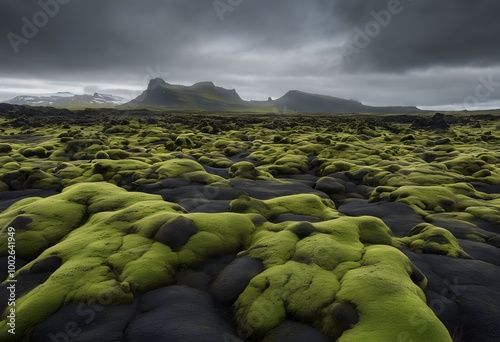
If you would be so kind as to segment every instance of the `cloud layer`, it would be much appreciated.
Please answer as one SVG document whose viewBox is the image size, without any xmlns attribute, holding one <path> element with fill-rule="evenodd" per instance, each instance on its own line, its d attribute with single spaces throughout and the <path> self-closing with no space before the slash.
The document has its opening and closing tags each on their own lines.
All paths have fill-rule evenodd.
<svg viewBox="0 0 500 342">
<path fill-rule="evenodd" d="M 149 78 L 159 76 L 171 83 L 190 84 L 207 79 L 221 86 L 235 89 L 246 99 L 264 99 L 281 96 L 290 88 L 359 100 L 372 105 L 469 106 L 500 106 L 500 53 L 500 22 L 496 18 L 500 3 L 486 0 L 475 1 L 457 0 L 400 0 L 303 1 L 299 0 L 223 0 L 217 1 L 195 0 L 107 0 L 42 0 L 29 2 L 7 1 L 0 4 L 0 101 L 16 94 L 45 91 L 106 91 L 132 97 L 146 85 Z M 477 91 L 481 77 L 490 77 L 490 87 Z"/>
</svg>

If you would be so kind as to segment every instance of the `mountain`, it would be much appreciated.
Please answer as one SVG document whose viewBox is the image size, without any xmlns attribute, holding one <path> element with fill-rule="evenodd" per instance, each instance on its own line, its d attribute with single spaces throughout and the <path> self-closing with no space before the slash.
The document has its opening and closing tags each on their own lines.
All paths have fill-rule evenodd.
<svg viewBox="0 0 500 342">
<path fill-rule="evenodd" d="M 240 98 L 234 89 L 230 90 L 215 86 L 212 82 L 203 82 L 197 83 L 191 86 L 173 85 L 166 83 L 162 78 L 157 78 L 151 80 L 147 88 L 140 96 L 126 104 L 127 107 L 158 107 L 175 110 L 199 110 L 220 111 L 248 109 L 248 103 Z"/>
<path fill-rule="evenodd" d="M 350 100 L 324 95 L 312 94 L 296 90 L 291 90 L 282 97 L 272 101 L 273 105 L 278 108 L 285 108 L 290 111 L 313 113 L 391 113 L 402 113 L 419 111 L 418 107 L 400 107 L 396 106 L 380 107 L 367 106 L 356 100 Z"/>
<path fill-rule="evenodd" d="M 357 101 L 316 94 L 312 94 L 296 90 L 289 91 L 283 96 L 274 100 L 270 98 L 266 101 L 244 101 L 233 88 L 231 90 L 216 86 L 211 82 L 200 82 L 190 86 L 177 85 L 169 84 L 159 77 L 150 81 L 148 87 L 140 96 L 129 102 L 122 97 L 100 93 L 77 95 L 66 92 L 59 92 L 54 94 L 18 96 L 5 102 L 9 104 L 37 106 L 48 106 L 66 108 L 107 107 L 115 107 L 123 109 L 155 108 L 165 110 L 200 111 L 256 112 L 277 112 L 330 113 L 408 113 L 420 111 L 415 107 L 377 107 L 367 106 Z"/>
<path fill-rule="evenodd" d="M 153 107 L 170 110 L 227 111 L 251 111 L 284 112 L 288 111 L 310 113 L 407 113 L 420 111 L 417 107 L 398 107 L 394 106 L 384 107 L 377 107 L 367 106 L 355 100 L 348 100 L 324 95 L 312 94 L 295 90 L 290 91 L 280 98 L 274 100 L 270 98 L 266 101 L 244 101 L 234 89 L 230 90 L 216 86 L 211 82 L 202 82 L 189 86 L 167 84 L 163 79 L 157 78 L 151 80 L 146 90 L 139 97 L 119 107 L 124 109 L 137 108 L 149 108 Z"/>
<path fill-rule="evenodd" d="M 105 107 L 115 106 L 123 103 L 127 100 L 121 97 L 107 94 L 94 93 L 93 95 L 86 94 L 82 95 L 77 95 L 67 92 L 59 92 L 54 94 L 36 95 L 26 95 L 18 96 L 10 100 L 4 102 L 4 103 L 20 105 L 43 106 L 66 107 L 84 107 L 107 106 Z"/>
</svg>

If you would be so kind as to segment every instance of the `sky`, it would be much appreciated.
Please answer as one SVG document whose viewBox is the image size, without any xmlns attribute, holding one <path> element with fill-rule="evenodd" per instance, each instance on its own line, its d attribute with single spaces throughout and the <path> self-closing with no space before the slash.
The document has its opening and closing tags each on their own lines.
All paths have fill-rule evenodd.
<svg viewBox="0 0 500 342">
<path fill-rule="evenodd" d="M 265 100 L 269 97 L 278 98 L 291 89 L 357 100 L 368 105 L 414 105 L 424 109 L 450 110 L 500 108 L 500 2 L 495 0 L 177 0 L 0 0 L 0 102 L 20 95 L 69 91 L 77 94 L 99 92 L 134 98 L 144 90 L 151 78 L 162 77 L 167 83 L 189 85 L 202 81 L 211 81 L 224 88 L 235 89 L 244 100 Z"/>
</svg>

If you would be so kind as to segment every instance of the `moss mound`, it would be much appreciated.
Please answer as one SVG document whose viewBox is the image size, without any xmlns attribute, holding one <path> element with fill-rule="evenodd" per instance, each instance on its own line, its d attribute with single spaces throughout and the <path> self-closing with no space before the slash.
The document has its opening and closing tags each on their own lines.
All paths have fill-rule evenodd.
<svg viewBox="0 0 500 342">
<path fill-rule="evenodd" d="M 405 255 L 389 244 L 393 243 L 389 229 L 379 220 L 372 217 L 343 217 L 318 223 L 284 223 L 273 225 L 265 222 L 254 235 L 250 247 L 241 253 L 263 261 L 266 269 L 253 279 L 234 304 L 234 313 L 241 335 L 260 339 L 290 317 L 316 327 L 332 340 L 355 341 L 370 339 L 379 340 L 397 340 L 402 333 L 407 333 L 416 341 L 451 341 L 447 330 L 426 305 L 425 296 L 422 290 L 426 284 L 426 279 Z M 429 329 L 425 332 L 410 323 L 415 315 L 429 322 Z M 389 310 L 398 324 L 398 328 L 385 324 L 383 310 Z"/>
<path fill-rule="evenodd" d="M 372 295 L 380 296 L 395 316 L 410 317 L 407 307 L 417 308 L 432 324 L 431 333 L 446 340 L 442 325 L 426 306 L 421 287 L 425 286 L 425 278 L 413 276 L 415 269 L 405 256 L 389 245 L 394 243 L 389 230 L 380 219 L 369 217 L 339 217 L 331 201 L 312 195 L 295 195 L 260 201 L 248 197 L 236 199 L 231 208 L 247 208 L 241 213 L 187 213 L 181 206 L 163 201 L 160 196 L 140 193 L 132 193 L 108 183 L 79 183 L 67 188 L 60 194 L 45 199 L 31 198 L 20 201 L 0 215 L 1 227 L 14 226 L 18 229 L 18 254 L 30 262 L 18 271 L 17 276 L 22 280 L 23 274 L 56 257 L 60 261 L 46 281 L 18 299 L 18 331 L 27 336 L 37 324 L 68 303 L 84 303 L 100 296 L 107 296 L 113 305 L 131 302 L 138 294 L 174 283 L 177 270 L 195 268 L 212 257 L 239 253 L 263 261 L 265 270 L 253 278 L 234 304 L 234 314 L 241 333 L 254 338 L 262 338 L 288 316 L 314 326 L 332 339 L 365 336 L 378 322 L 381 308 L 370 299 Z M 304 209 L 324 220 L 316 223 L 288 222 L 273 224 L 266 220 L 256 220 L 256 215 L 270 218 L 284 212 L 303 213 Z M 386 328 L 371 332 L 372 336 L 393 338 Z M 396 300 L 384 292 L 387 287 L 399 294 Z M 5 336 L 7 327 L 4 319 L 0 324 L 0 335 Z M 411 333 L 416 332 L 410 323 L 400 324 Z M 370 278 L 376 268 L 376 275 L 372 280 L 360 282 L 357 277 Z M 6 254 L 6 245 L 1 245 L 2 256 Z M 180 232 L 188 232 L 184 237 L 178 238 Z M 415 285 L 411 279 L 419 279 Z"/>
<path fill-rule="evenodd" d="M 249 197 L 246 193 L 242 193 L 239 197 L 231 202 L 229 206 L 229 211 L 240 213 L 254 213 L 259 214 L 269 220 L 275 218 L 280 215 L 286 213 L 291 213 L 299 215 L 305 215 L 317 217 L 323 220 L 327 220 L 338 217 L 339 215 L 335 208 L 335 204 L 329 199 L 322 198 L 316 195 L 310 194 L 302 194 L 278 197 L 267 200 L 259 200 Z"/>
<path fill-rule="evenodd" d="M 193 182 L 205 184 L 210 184 L 219 182 L 226 183 L 225 179 L 219 176 L 209 174 L 200 164 L 193 160 L 189 159 L 171 159 L 161 163 L 156 171 L 159 175 L 158 179 L 169 178 L 183 178 Z"/>
<path fill-rule="evenodd" d="M 428 253 L 444 255 L 457 258 L 471 258 L 461 247 L 454 236 L 448 230 L 437 227 L 431 224 L 422 223 L 412 228 L 407 237 L 396 239 L 399 242 L 408 246 L 412 250 L 418 253 Z"/>
<path fill-rule="evenodd" d="M 268 180 L 274 178 L 271 173 L 267 172 L 268 171 L 258 169 L 253 163 L 246 161 L 240 162 L 234 164 L 230 166 L 229 172 L 229 176 L 232 178 L 248 179 L 255 180 Z"/>
<path fill-rule="evenodd" d="M 251 340 L 270 339 L 290 323 L 311 325 L 333 341 L 450 341 L 449 335 L 427 306 L 422 290 L 428 281 L 397 247 L 423 254 L 439 254 L 443 257 L 470 258 L 466 251 L 479 260 L 489 262 L 495 260 L 500 220 L 500 165 L 497 115 L 465 114 L 457 116 L 394 116 L 252 115 L 202 114 L 163 115 L 146 111 L 137 113 L 84 110 L 73 115 L 64 112 L 65 123 L 56 115 L 31 115 L 43 109 L 23 108 L 21 113 L 10 112 L 0 118 L 0 190 L 6 200 L 0 216 L 0 229 L 16 226 L 17 254 L 22 266 L 16 275 L 20 282 L 30 274 L 47 273 L 48 279 L 18 297 L 18 340 L 28 339 L 34 326 L 68 303 L 90 302 L 98 296 L 109 296 L 111 305 L 131 302 L 146 291 L 190 279 L 198 286 L 208 286 L 222 266 L 213 260 L 251 260 L 259 271 L 247 272 L 224 305 L 233 305 L 233 317 L 243 338 Z M 389 201 L 405 203 L 419 215 L 389 212 L 391 208 L 407 207 L 376 204 Z M 61 193 L 47 198 L 32 197 L 13 202 L 20 196 L 44 192 L 39 189 Z M 5 311 L 0 324 L 0 339 L 7 340 Z M 6 255 L 5 239 L 0 241 L 0 258 Z M 349 217 L 343 215 L 376 214 L 385 220 L 369 216 Z M 410 255 L 421 260 L 433 259 L 432 255 Z M 185 204 L 193 213 L 165 200 Z M 394 238 L 384 221 L 401 237 Z M 473 262 L 469 260 L 445 259 L 450 262 Z M 440 274 L 428 273 L 432 282 Z M 220 296 L 223 288 L 228 284 L 217 284 Z M 476 300 L 464 295 L 463 303 Z M 225 278 L 238 278 L 228 271 Z"/>
<path fill-rule="evenodd" d="M 387 199 L 408 204 L 418 213 L 425 216 L 429 213 L 455 212 L 464 211 L 471 206 L 472 208 L 481 206 L 489 208 L 496 212 L 498 211 L 497 200 L 499 195 L 493 195 L 482 193 L 477 191 L 468 183 L 459 183 L 440 186 L 404 186 L 397 188 L 380 187 L 374 190 L 370 199 L 371 202 Z M 475 209 L 468 210 L 481 216 Z"/>
<path fill-rule="evenodd" d="M 414 341 L 451 341 L 449 334 L 443 324 L 435 317 L 433 312 L 425 303 L 425 296 L 421 288 L 422 284 L 416 284 L 410 279 L 414 269 L 408 259 L 398 250 L 387 246 L 368 246 L 361 261 L 364 266 L 347 272 L 343 278 L 336 299 L 341 302 L 353 303 L 360 317 L 359 322 L 340 336 L 339 341 L 362 341 L 366 340 L 383 341 L 396 341 L 410 338 Z M 425 322 L 425 326 L 421 324 L 415 324 L 416 321 Z M 392 324 L 385 324 L 388 320 Z"/>
<path fill-rule="evenodd" d="M 32 198 L 20 201 L 0 215 L 0 223 L 4 230 L 11 225 L 17 229 L 17 256 L 31 262 L 18 271 L 18 276 L 47 259 L 57 256 L 63 264 L 42 284 L 18 299 L 17 311 L 18 315 L 17 326 L 20 336 L 29 334 L 32 328 L 65 304 L 74 302 L 83 303 L 104 295 L 109 296 L 112 304 L 130 303 L 136 294 L 173 283 L 177 268 L 196 267 L 208 258 L 237 252 L 249 245 L 254 226 L 251 220 L 245 216 L 232 213 L 220 214 L 191 214 L 182 216 L 184 209 L 176 204 L 164 202 L 160 196 L 138 193 L 130 193 L 109 183 L 80 183 L 64 190 L 61 194 L 44 199 Z M 175 252 L 168 245 L 155 240 L 165 223 L 181 219 L 191 222 L 195 230 Z M 2 239 L 1 254 L 7 255 L 7 244 Z M 5 319 L 0 325 L 0 335 L 5 335 Z"/>
</svg>

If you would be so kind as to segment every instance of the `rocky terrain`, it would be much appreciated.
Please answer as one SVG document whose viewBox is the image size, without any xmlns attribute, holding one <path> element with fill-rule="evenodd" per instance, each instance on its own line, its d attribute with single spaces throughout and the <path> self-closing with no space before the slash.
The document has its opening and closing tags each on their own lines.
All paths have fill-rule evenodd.
<svg viewBox="0 0 500 342">
<path fill-rule="evenodd" d="M 398 341 L 500 341 L 500 128 L 498 114 L 364 116 L 360 115 L 246 115 L 104 110 L 71 111 L 0 105 L 0 274 L 1 340 L 16 341 Z M 9 334 L 7 233 L 10 226 L 16 230 L 16 335 Z"/>
</svg>

